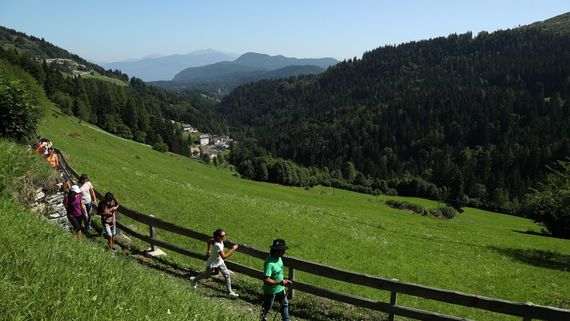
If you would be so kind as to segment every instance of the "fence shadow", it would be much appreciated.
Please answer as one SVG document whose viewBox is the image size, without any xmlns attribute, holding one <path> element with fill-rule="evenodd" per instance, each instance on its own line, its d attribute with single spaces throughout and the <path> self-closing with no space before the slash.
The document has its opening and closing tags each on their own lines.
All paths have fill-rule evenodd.
<svg viewBox="0 0 570 321">
<path fill-rule="evenodd" d="M 295 299 L 290 302 L 290 314 L 295 317 L 305 320 L 318 321 L 341 320 L 353 320 L 355 312 L 361 321 L 386 320 L 387 316 L 383 313 L 354 307 L 349 305 L 314 297 L 301 293 L 296 293 L 300 298 Z M 125 255 L 129 256 L 145 267 L 159 271 L 173 277 L 187 280 L 190 276 L 194 276 L 201 272 L 191 269 L 163 257 L 150 257 L 145 255 L 143 250 L 133 246 L 123 240 L 118 240 L 116 244 Z M 240 294 L 239 300 L 246 302 L 252 305 L 254 309 L 261 309 L 262 296 L 261 295 L 261 280 L 257 286 L 249 283 L 239 282 L 233 284 L 234 289 Z M 227 298 L 225 291 L 225 280 L 221 278 L 210 278 L 210 282 L 202 282 L 199 286 L 208 289 L 203 295 L 213 298 Z M 278 314 L 278 305 L 274 304 L 273 308 L 269 315 L 272 316 Z M 188 282 L 188 290 L 193 291 L 190 287 L 190 282 Z M 280 315 L 276 317 L 280 320 Z"/>
<path fill-rule="evenodd" d="M 511 258 L 517 261 L 534 266 L 563 271 L 570 272 L 570 255 L 558 253 L 552 251 L 548 251 L 533 249 L 519 249 L 511 248 L 489 247 L 492 250 L 500 254 Z"/>
</svg>

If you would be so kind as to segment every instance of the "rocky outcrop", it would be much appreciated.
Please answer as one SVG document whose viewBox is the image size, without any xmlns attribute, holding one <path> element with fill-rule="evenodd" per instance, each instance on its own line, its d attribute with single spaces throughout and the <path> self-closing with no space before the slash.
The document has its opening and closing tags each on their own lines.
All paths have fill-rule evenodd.
<svg viewBox="0 0 570 321">
<path fill-rule="evenodd" d="M 66 230 L 68 230 L 68 221 L 66 215 L 66 210 L 63 204 L 64 194 L 63 187 L 63 183 L 59 183 L 52 187 L 54 188 L 44 189 L 37 189 L 34 201 L 31 205 L 32 212 L 33 211 L 40 214 L 49 221 L 59 225 Z"/>
</svg>

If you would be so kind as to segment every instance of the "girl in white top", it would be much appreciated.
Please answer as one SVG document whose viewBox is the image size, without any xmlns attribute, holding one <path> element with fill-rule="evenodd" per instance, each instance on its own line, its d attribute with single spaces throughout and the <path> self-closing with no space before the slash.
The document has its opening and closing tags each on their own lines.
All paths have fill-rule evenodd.
<svg viewBox="0 0 570 321">
<path fill-rule="evenodd" d="M 96 195 L 95 194 L 92 183 L 90 182 L 88 177 L 86 174 L 82 174 L 79 179 L 77 184 L 81 191 L 82 196 L 82 200 L 85 205 L 87 212 L 88 217 L 85 223 L 84 234 L 87 234 L 92 224 L 92 211 L 93 205 L 97 203 Z"/>
<path fill-rule="evenodd" d="M 217 274 L 219 270 L 226 279 L 226 284 L 230 297 L 235 298 L 240 296 L 232 290 L 230 274 L 224 262 L 225 259 L 229 258 L 238 247 L 236 243 L 228 252 L 224 252 L 224 241 L 227 237 L 225 232 L 223 229 L 219 229 L 213 232 L 213 239 L 210 240 L 208 244 L 207 254 L 209 255 L 206 265 L 206 270 L 195 277 L 190 278 L 193 287 L 196 288 L 199 280 L 208 278 L 213 274 Z M 214 248 L 210 251 L 212 246 Z"/>
</svg>

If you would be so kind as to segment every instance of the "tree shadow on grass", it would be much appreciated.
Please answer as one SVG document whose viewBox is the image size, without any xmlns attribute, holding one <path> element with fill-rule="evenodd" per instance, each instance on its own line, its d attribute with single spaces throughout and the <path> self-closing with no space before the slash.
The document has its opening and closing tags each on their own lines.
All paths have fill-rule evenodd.
<svg viewBox="0 0 570 321">
<path fill-rule="evenodd" d="M 534 266 L 567 272 L 570 272 L 570 255 L 558 253 L 552 251 L 548 251 L 533 249 L 519 249 L 511 248 L 489 247 L 492 250 L 502 255 L 507 256 L 517 261 Z"/>
<path fill-rule="evenodd" d="M 547 234 L 544 230 L 542 231 L 535 231 L 529 230 L 525 231 L 517 230 L 512 230 L 512 231 L 517 233 L 531 235 L 547 237 L 552 237 L 551 235 Z"/>
</svg>

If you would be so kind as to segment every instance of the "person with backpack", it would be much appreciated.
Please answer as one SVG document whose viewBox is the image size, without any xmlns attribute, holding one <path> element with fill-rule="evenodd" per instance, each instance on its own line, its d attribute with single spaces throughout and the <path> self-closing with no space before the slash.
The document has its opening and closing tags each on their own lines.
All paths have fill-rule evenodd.
<svg viewBox="0 0 570 321">
<path fill-rule="evenodd" d="M 81 196 L 81 191 L 77 185 L 73 185 L 70 190 L 67 196 L 64 198 L 63 203 L 66 209 L 67 213 L 67 217 L 73 229 L 73 234 L 75 238 L 79 239 L 81 234 L 81 227 L 82 223 L 87 217 L 85 205 L 83 204 Z"/>
<path fill-rule="evenodd" d="M 222 273 L 226 280 L 226 285 L 230 298 L 236 298 L 240 295 L 233 291 L 231 282 L 230 273 L 225 264 L 224 261 L 232 255 L 234 251 L 238 248 L 238 244 L 235 244 L 228 252 L 224 252 L 224 241 L 227 237 L 226 232 L 222 229 L 217 229 L 213 234 L 213 246 L 209 241 L 208 246 L 208 254 L 209 256 L 206 263 L 206 270 L 195 277 L 191 277 L 190 280 L 193 288 L 196 288 L 200 280 L 208 278 L 213 274 Z M 212 246 L 213 250 L 209 253 Z"/>
<path fill-rule="evenodd" d="M 98 207 L 98 212 L 101 217 L 101 223 L 104 228 L 106 234 L 108 239 L 108 245 L 110 250 L 114 250 L 114 238 L 117 232 L 116 227 L 116 212 L 119 207 L 118 203 L 111 192 L 107 192 L 105 195 L 103 200 L 99 202 Z"/>
<path fill-rule="evenodd" d="M 289 305 L 285 289 L 285 285 L 292 282 L 284 278 L 283 269 L 283 263 L 281 258 L 285 253 L 288 248 L 284 239 L 275 239 L 270 247 L 270 254 L 266 259 L 264 263 L 263 296 L 263 300 L 260 321 L 267 321 L 267 315 L 271 309 L 274 301 L 277 300 L 280 304 L 280 311 L 283 321 L 289 321 Z"/>
<path fill-rule="evenodd" d="M 92 210 L 93 206 L 97 201 L 93 186 L 86 174 L 82 174 L 79 178 L 77 185 L 78 185 L 81 191 L 82 199 L 85 206 L 87 210 L 87 214 L 88 216 L 85 223 L 83 231 L 86 235 L 91 227 L 92 217 Z"/>
<path fill-rule="evenodd" d="M 48 155 L 46 158 L 50 165 L 53 169 L 57 169 L 59 166 L 59 159 L 57 154 L 55 153 L 53 148 L 50 148 L 48 151 Z"/>
</svg>

